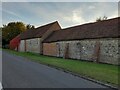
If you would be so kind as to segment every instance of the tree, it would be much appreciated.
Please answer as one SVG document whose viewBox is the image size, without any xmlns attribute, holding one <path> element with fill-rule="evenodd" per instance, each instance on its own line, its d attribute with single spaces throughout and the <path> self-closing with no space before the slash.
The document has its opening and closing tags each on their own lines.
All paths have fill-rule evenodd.
<svg viewBox="0 0 120 90">
<path fill-rule="evenodd" d="M 6 25 L 3 25 L 2 29 L 1 27 L 2 31 L 2 43 L 3 41 L 2 45 L 5 46 L 7 44 L 9 44 L 10 40 L 11 40 L 18 35 L 23 32 L 29 29 L 33 29 L 34 27 L 34 26 L 29 24 L 27 25 L 23 24 L 25 23 L 19 22 L 11 22 Z"/>
<path fill-rule="evenodd" d="M 107 20 L 107 17 L 105 16 L 101 17 L 100 17 L 96 19 L 96 22 Z"/>
<path fill-rule="evenodd" d="M 9 41 L 16 36 L 22 32 L 26 31 L 26 29 L 25 24 L 24 24 L 21 22 L 12 22 L 8 23 L 8 25 L 4 25 L 2 29 L 2 38 L 6 40 L 7 41 Z"/>
<path fill-rule="evenodd" d="M 9 44 L 9 41 L 13 39 L 15 37 L 22 32 L 26 31 L 26 27 L 24 23 L 20 22 L 11 22 L 6 25 L 3 25 L 2 30 L 2 37 L 3 45 L 8 44 Z"/>
<path fill-rule="evenodd" d="M 36 28 L 32 25 L 28 24 L 26 26 L 27 30 Z"/>
</svg>

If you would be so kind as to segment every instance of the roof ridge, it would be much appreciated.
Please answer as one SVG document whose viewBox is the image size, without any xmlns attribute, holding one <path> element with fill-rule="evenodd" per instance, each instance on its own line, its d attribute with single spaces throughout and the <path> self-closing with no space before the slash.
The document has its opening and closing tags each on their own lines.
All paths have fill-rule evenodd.
<svg viewBox="0 0 120 90">
<path fill-rule="evenodd" d="M 41 37 L 43 33 L 44 34 L 48 29 L 49 31 L 50 27 L 56 23 L 58 23 L 58 21 L 54 21 L 54 22 L 46 24 L 36 28 L 28 30 L 22 33 L 21 36 L 22 39 L 33 38 Z M 26 35 L 26 36 L 25 37 L 25 35 Z"/>
<path fill-rule="evenodd" d="M 58 21 L 57 21 L 50 23 L 42 26 L 38 28 L 38 29 L 42 27 L 49 26 L 47 29 L 47 31 L 56 23 L 58 23 Z M 39 35 L 39 34 L 38 32 L 35 36 Z"/>
<path fill-rule="evenodd" d="M 36 28 L 34 29 L 36 29 L 49 25 L 54 24 L 59 22 L 57 21 L 53 21 L 55 22 L 48 23 L 40 26 Z"/>
<path fill-rule="evenodd" d="M 82 26 L 87 25 L 93 24 L 100 23 L 112 20 L 119 19 L 120 19 L 120 17 L 116 17 L 114 18 L 113 18 L 105 20 L 98 22 L 92 22 L 86 23 L 79 25 L 77 25 L 69 27 L 63 29 L 61 30 L 65 30 L 71 28 Z"/>
</svg>

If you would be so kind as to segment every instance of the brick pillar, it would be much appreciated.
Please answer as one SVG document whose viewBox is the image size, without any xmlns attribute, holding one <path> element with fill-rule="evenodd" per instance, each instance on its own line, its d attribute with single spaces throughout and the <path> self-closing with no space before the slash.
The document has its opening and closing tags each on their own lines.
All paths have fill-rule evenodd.
<svg viewBox="0 0 120 90">
<path fill-rule="evenodd" d="M 43 52 L 43 43 L 40 43 L 40 53 L 42 56 Z"/>
<path fill-rule="evenodd" d="M 25 45 L 25 49 L 24 47 L 26 53 L 26 40 L 24 40 L 25 44 L 24 42 Z"/>
<path fill-rule="evenodd" d="M 43 53 L 43 41 L 42 43 L 43 39 L 41 38 L 40 37 L 39 44 L 40 48 L 39 46 L 40 51 L 40 55 L 44 54 Z"/>
<path fill-rule="evenodd" d="M 95 47 L 93 57 L 94 62 L 95 62 L 99 63 L 99 59 L 100 51 L 100 42 L 98 40 L 95 45 Z"/>
<path fill-rule="evenodd" d="M 67 43 L 65 47 L 64 57 L 65 59 L 69 58 L 69 43 Z"/>
<path fill-rule="evenodd" d="M 19 46 L 17 45 L 16 49 L 17 47 L 17 52 L 19 50 Z"/>
<path fill-rule="evenodd" d="M 58 42 L 57 45 L 57 56 L 60 57 L 60 46 Z"/>
</svg>

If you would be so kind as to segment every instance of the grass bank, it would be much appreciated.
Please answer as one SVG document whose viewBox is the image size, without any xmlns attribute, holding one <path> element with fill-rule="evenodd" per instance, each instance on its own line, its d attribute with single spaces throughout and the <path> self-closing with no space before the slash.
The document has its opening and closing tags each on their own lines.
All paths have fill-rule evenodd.
<svg viewBox="0 0 120 90">
<path fill-rule="evenodd" d="M 109 84 L 113 86 L 118 86 L 118 66 L 105 64 L 99 64 L 91 62 L 83 61 L 79 61 L 75 60 L 67 59 L 52 57 L 45 56 L 31 53 L 22 52 L 18 52 L 10 50 L 4 50 L 6 51 L 13 54 L 29 58 L 30 60 L 38 62 L 44 64 L 49 64 L 49 65 L 64 69 L 65 70 L 67 70 L 80 75 L 94 79 L 102 82 L 105 83 Z"/>
</svg>

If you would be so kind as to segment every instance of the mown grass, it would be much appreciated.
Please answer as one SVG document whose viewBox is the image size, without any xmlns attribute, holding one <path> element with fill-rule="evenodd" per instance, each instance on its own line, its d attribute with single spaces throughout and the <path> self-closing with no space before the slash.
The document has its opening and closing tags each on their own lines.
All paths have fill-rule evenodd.
<svg viewBox="0 0 120 90">
<path fill-rule="evenodd" d="M 52 57 L 45 56 L 37 54 L 24 52 L 18 52 L 10 50 L 4 50 L 7 51 L 10 53 L 21 56 L 29 58 L 30 60 L 38 62 L 44 64 L 49 64 L 49 65 L 64 69 L 64 70 L 68 70 L 74 73 L 87 77 L 100 81 L 104 83 L 106 83 L 114 86 L 118 86 L 118 68 L 119 66 L 104 64 L 99 64 L 91 62 L 84 61 L 80 61 L 76 60 L 67 59 Z"/>
</svg>

